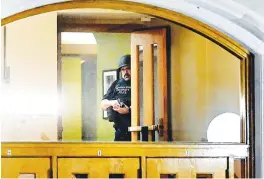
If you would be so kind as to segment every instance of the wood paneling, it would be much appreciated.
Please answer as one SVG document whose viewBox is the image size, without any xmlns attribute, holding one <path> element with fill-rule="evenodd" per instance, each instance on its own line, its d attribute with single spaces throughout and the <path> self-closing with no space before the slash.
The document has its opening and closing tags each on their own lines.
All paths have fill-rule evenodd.
<svg viewBox="0 0 264 179">
<path fill-rule="evenodd" d="M 98 151 L 101 150 L 101 156 L 139 156 L 158 157 L 165 156 L 170 157 L 175 157 L 179 156 L 184 157 L 212 157 L 219 156 L 217 157 L 225 156 L 242 157 L 247 157 L 248 153 L 247 151 L 249 146 L 248 145 L 238 144 L 239 145 L 233 144 L 224 145 L 216 144 L 208 144 L 186 143 L 146 143 L 138 142 L 126 143 L 118 142 L 120 143 L 108 142 L 110 143 L 102 142 L 91 142 L 87 143 L 77 142 L 71 143 L 61 142 L 56 142 L 52 143 L 48 142 L 42 143 L 7 143 L 3 142 L 1 145 L 1 153 L 2 157 L 9 157 L 8 152 L 10 149 L 12 153 L 11 157 L 38 156 L 77 156 L 75 157 L 86 156 L 94 157 L 98 156 Z"/>
<path fill-rule="evenodd" d="M 197 175 L 202 176 L 211 174 L 213 178 L 219 177 L 224 179 L 226 174 L 232 179 L 234 172 L 234 158 L 247 158 L 248 145 L 216 145 L 197 144 L 165 143 L 161 144 L 153 143 L 72 143 L 54 143 L 48 142 L 46 143 L 2 143 L 2 178 L 16 178 L 21 174 L 34 174 L 38 177 L 46 178 L 51 177 L 68 178 L 73 176 L 77 177 L 77 174 L 88 175 L 88 178 L 95 177 L 108 178 L 109 174 L 123 174 L 125 178 L 149 177 L 159 178 L 163 176 L 175 177 L 177 178 L 181 177 L 196 178 Z"/>
<path fill-rule="evenodd" d="M 2 158 L 1 161 L 2 165 L 1 166 L 1 178 L 19 178 L 20 174 L 31 174 L 35 175 L 36 178 L 50 178 L 49 173 L 51 167 L 50 166 L 50 162 L 51 162 L 49 158 Z"/>
<path fill-rule="evenodd" d="M 139 163 L 139 159 L 137 158 L 59 158 L 58 161 L 58 177 L 61 178 L 70 178 L 75 174 L 88 174 L 88 178 L 109 178 L 110 173 L 111 174 L 123 174 L 125 178 L 138 178 L 138 169 L 140 168 Z"/>
<path fill-rule="evenodd" d="M 226 178 L 226 171 L 228 167 L 227 164 L 227 158 L 150 158 L 148 159 L 147 160 L 147 178 L 159 178 L 163 174 L 175 174 L 177 179 L 178 178 L 196 178 L 200 175 L 206 176 L 212 175 L 212 178 Z"/>
</svg>

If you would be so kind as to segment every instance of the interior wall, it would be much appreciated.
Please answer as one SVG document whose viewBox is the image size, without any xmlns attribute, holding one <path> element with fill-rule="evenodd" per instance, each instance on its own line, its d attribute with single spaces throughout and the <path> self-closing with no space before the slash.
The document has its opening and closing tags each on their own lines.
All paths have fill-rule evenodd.
<svg viewBox="0 0 264 179">
<path fill-rule="evenodd" d="M 97 43 L 97 102 L 96 107 L 97 105 L 97 140 L 100 141 L 113 141 L 114 137 L 114 132 L 113 123 L 103 119 L 103 112 L 101 108 L 101 101 L 103 96 L 103 92 L 102 85 L 103 84 L 102 77 L 103 70 L 117 69 L 120 57 L 126 54 L 130 54 L 130 34 L 128 33 L 94 33 Z"/>
<path fill-rule="evenodd" d="M 170 74 L 171 78 L 169 82 L 171 86 L 171 95 L 169 99 L 171 106 L 172 134 L 173 140 L 180 141 L 207 141 L 207 129 L 210 122 L 217 116 L 226 112 L 231 112 L 240 115 L 239 97 L 240 83 L 240 61 L 234 56 L 222 48 L 198 34 L 195 33 L 178 25 L 158 20 L 149 26 L 154 26 L 169 25 L 171 30 L 171 41 Z"/>
<path fill-rule="evenodd" d="M 85 55 L 89 54 L 90 55 L 96 55 L 97 53 L 97 45 L 95 44 L 62 44 L 61 49 L 61 53 L 64 54 L 70 54 Z"/>
<path fill-rule="evenodd" d="M 61 79 L 62 109 L 62 123 L 63 127 L 62 138 L 63 141 L 81 141 L 82 139 L 82 97 L 82 78 L 81 63 L 82 59 L 78 56 L 76 57 L 72 57 L 62 56 L 61 58 L 62 62 Z"/>
<path fill-rule="evenodd" d="M 62 140 L 72 140 L 77 141 L 81 140 L 90 141 L 95 141 L 97 136 L 97 124 L 96 126 L 97 120 L 96 108 L 97 92 L 97 68 L 96 70 L 97 62 L 97 50 L 96 52 L 97 44 L 61 44 L 62 62 L 62 95 L 64 100 L 62 103 L 64 107 L 62 119 L 63 133 Z"/>
<path fill-rule="evenodd" d="M 57 91 L 57 13 L 53 12 L 19 20 L 6 26 L 6 65 L 10 67 L 10 82 L 2 84 L 4 105 L 4 115 L 2 120 L 1 118 L 2 134 L 2 140 L 14 141 L 27 140 L 41 140 L 43 135 L 52 140 L 57 140 L 57 119 L 56 115 Z"/>
<path fill-rule="evenodd" d="M 173 86 L 179 84 L 178 91 L 172 89 L 172 94 L 176 91 L 175 98 L 171 97 L 174 105 L 170 107 L 177 110 L 172 110 L 173 122 L 173 136 L 175 140 L 192 141 L 202 141 L 207 139 L 207 131 L 209 123 L 217 116 L 226 112 L 231 112 L 240 115 L 239 97 L 240 77 L 240 61 L 224 50 L 210 41 L 205 39 L 202 37 L 189 31 L 184 30 L 177 33 L 180 34 L 180 38 L 177 44 L 180 44 L 179 49 L 179 53 L 180 57 L 175 69 L 171 69 L 172 72 L 177 71 L 175 78 L 177 79 Z"/>
<path fill-rule="evenodd" d="M 205 46 L 206 44 L 206 65 L 207 63 L 206 70 L 206 100 L 204 106 L 206 110 L 205 116 L 207 124 L 213 119 L 221 114 L 226 113 L 232 113 L 236 114 L 240 116 L 240 108 L 243 107 L 240 103 L 241 78 L 240 63 L 241 63 L 239 59 L 218 46 L 214 43 L 206 39 Z M 204 130 L 206 130 L 208 126 L 205 127 Z"/>
<path fill-rule="evenodd" d="M 82 57 L 83 62 L 82 65 L 82 136 L 83 140 L 88 141 L 95 141 L 97 138 L 97 112 L 96 114 L 97 108 L 96 104 L 97 96 L 97 57 L 95 56 L 90 55 L 86 55 Z"/>
</svg>

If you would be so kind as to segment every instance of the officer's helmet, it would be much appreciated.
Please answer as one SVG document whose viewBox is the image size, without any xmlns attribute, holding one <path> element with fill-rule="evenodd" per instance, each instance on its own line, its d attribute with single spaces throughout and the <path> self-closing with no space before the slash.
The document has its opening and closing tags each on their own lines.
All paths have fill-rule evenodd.
<svg viewBox="0 0 264 179">
<path fill-rule="evenodd" d="M 119 66 L 118 69 L 119 71 L 122 67 L 126 66 L 130 67 L 131 63 L 131 55 L 125 55 L 121 57 L 120 60 Z"/>
</svg>

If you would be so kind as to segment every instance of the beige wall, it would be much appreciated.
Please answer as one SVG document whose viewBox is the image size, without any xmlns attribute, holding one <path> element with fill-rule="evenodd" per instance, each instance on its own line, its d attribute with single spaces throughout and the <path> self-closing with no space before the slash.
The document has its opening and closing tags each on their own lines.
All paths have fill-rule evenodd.
<svg viewBox="0 0 264 179">
<path fill-rule="evenodd" d="M 6 61 L 11 70 L 9 84 L 4 84 L 3 96 L 5 97 L 5 115 L 1 121 L 2 125 L 2 140 L 41 140 L 41 133 L 44 132 L 49 139 L 57 140 L 57 126 L 56 107 L 57 85 L 57 13 L 48 13 L 20 20 L 7 25 Z"/>
<path fill-rule="evenodd" d="M 176 60 L 172 58 L 172 67 L 171 71 L 176 73 L 171 75 L 174 77 L 171 79 L 176 79 L 176 83 L 172 83 L 172 101 L 173 105 L 171 106 L 172 112 L 173 136 L 174 140 L 195 141 L 200 141 L 207 138 L 207 129 L 210 122 L 217 116 L 226 112 L 230 112 L 240 114 L 239 100 L 240 80 L 240 61 L 235 57 L 215 44 L 199 35 L 184 29 L 180 27 L 176 32 L 181 37 L 175 40 L 176 50 L 177 48 L 176 54 L 179 58 Z"/>
<path fill-rule="evenodd" d="M 171 97 L 170 101 L 171 105 L 172 134 L 173 140 L 180 141 L 200 141 L 208 138 L 206 134 L 209 123 L 215 117 L 226 112 L 230 112 L 240 114 L 239 98 L 240 82 L 240 61 L 234 56 L 222 48 L 198 34 L 173 23 L 162 22 L 158 20 L 150 26 L 169 25 L 171 30 L 171 60 L 170 64 L 171 80 Z"/>
<path fill-rule="evenodd" d="M 78 56 L 74 57 L 65 57 L 61 57 L 62 63 L 61 77 L 62 91 L 62 126 L 63 124 L 62 140 L 67 141 L 81 141 L 82 137 L 82 101 L 82 78 L 81 63 L 82 59 Z"/>
</svg>

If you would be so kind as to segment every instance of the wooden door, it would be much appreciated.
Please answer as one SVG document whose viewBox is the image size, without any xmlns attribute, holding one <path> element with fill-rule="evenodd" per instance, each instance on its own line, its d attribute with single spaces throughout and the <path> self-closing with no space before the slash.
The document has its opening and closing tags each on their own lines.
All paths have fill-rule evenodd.
<svg viewBox="0 0 264 179">
<path fill-rule="evenodd" d="M 58 161 L 58 178 L 138 178 L 139 163 L 139 159 L 135 158 L 59 158 Z"/>
<path fill-rule="evenodd" d="M 132 119 L 131 126 L 134 127 L 140 126 L 140 100 L 142 100 L 143 106 L 142 110 L 143 114 L 143 126 L 150 126 L 155 124 L 155 119 L 161 119 L 163 123 L 163 134 L 158 136 L 160 141 L 168 141 L 168 125 L 167 102 L 167 44 L 166 40 L 167 36 L 167 28 L 156 28 L 156 29 L 133 32 L 131 36 L 131 68 L 132 76 L 131 80 L 132 92 L 131 96 L 132 100 Z M 141 89 L 140 87 L 140 77 L 141 77 L 139 73 L 140 69 L 140 55 L 142 52 L 143 70 L 142 77 L 143 81 Z M 132 131 L 132 141 L 138 141 L 138 134 L 136 131 Z M 149 131 L 148 140 L 153 141 L 153 132 Z M 143 91 L 142 99 L 140 99 L 140 89 L 144 90 Z M 159 109 L 155 111 L 155 106 Z"/>
<path fill-rule="evenodd" d="M 50 159 L 48 158 L 2 158 L 1 161 L 1 172 L 2 170 L 1 177 L 4 178 L 29 178 L 27 179 L 34 178 L 51 178 L 51 172 L 50 167 L 51 169 Z"/>
<path fill-rule="evenodd" d="M 226 176 L 226 172 L 228 169 L 228 162 L 227 158 L 148 158 L 147 161 L 147 178 L 227 178 Z M 231 176 L 233 175 L 229 175 L 228 178 Z"/>
</svg>

